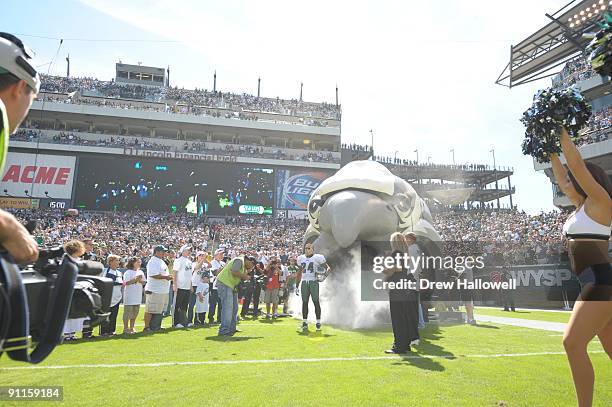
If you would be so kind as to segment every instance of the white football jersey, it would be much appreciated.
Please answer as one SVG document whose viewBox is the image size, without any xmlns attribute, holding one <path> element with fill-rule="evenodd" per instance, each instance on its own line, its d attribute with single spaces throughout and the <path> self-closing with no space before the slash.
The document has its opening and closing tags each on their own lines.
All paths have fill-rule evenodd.
<svg viewBox="0 0 612 407">
<path fill-rule="evenodd" d="M 310 258 L 303 254 L 298 257 L 297 262 L 298 266 L 302 267 L 302 276 L 301 281 L 316 281 L 315 272 L 324 272 L 325 270 L 322 266 L 327 262 L 324 256 L 320 254 L 313 254 Z"/>
</svg>

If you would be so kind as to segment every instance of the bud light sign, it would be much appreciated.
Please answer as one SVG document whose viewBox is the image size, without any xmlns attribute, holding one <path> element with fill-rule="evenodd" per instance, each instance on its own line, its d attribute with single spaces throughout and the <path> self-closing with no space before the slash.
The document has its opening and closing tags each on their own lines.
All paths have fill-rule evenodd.
<svg viewBox="0 0 612 407">
<path fill-rule="evenodd" d="M 330 174 L 326 172 L 316 171 L 309 171 L 281 170 L 277 172 L 277 209 L 306 210 L 310 197 L 314 191 Z"/>
</svg>

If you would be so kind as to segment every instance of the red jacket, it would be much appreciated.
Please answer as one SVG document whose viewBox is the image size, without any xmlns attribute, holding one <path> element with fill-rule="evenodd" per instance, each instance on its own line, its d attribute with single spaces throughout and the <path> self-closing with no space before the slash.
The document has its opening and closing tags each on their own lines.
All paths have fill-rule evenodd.
<svg viewBox="0 0 612 407">
<path fill-rule="evenodd" d="M 265 272 L 267 278 L 266 281 L 266 289 L 276 289 L 280 288 L 280 286 L 279 275 L 276 275 L 274 269 L 270 269 Z"/>
</svg>

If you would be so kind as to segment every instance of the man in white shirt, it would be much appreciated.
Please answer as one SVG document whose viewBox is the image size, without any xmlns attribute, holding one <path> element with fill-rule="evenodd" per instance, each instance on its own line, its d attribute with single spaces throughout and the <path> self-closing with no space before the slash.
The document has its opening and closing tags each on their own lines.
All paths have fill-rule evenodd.
<svg viewBox="0 0 612 407">
<path fill-rule="evenodd" d="M 217 286 L 217 281 L 216 277 L 226 263 L 223 260 L 225 249 L 219 248 L 214 252 L 214 256 L 212 261 L 210 269 L 212 276 L 210 279 L 209 304 L 209 309 L 208 318 L 209 324 L 213 324 L 215 322 L 214 319 L 215 313 L 218 309 L 217 318 L 217 322 L 219 322 L 221 313 L 221 304 L 219 300 Z"/>
<path fill-rule="evenodd" d="M 161 328 L 161 315 L 167 305 L 169 296 L 170 282 L 173 278 L 169 272 L 166 263 L 162 260 L 167 254 L 167 248 L 162 245 L 158 245 L 154 249 L 153 255 L 147 263 L 147 282 L 145 286 L 146 301 L 145 308 L 145 316 L 144 320 L 145 326 L 144 331 Z M 155 319 L 154 323 L 152 323 L 153 316 Z"/>
<path fill-rule="evenodd" d="M 188 309 L 190 292 L 191 292 L 191 282 L 193 267 L 191 257 L 191 246 L 187 244 L 182 246 L 180 249 L 180 257 L 174 260 L 173 269 L 174 312 L 173 317 L 173 325 L 177 328 L 182 328 L 187 326 L 187 319 L 186 314 Z"/>
</svg>

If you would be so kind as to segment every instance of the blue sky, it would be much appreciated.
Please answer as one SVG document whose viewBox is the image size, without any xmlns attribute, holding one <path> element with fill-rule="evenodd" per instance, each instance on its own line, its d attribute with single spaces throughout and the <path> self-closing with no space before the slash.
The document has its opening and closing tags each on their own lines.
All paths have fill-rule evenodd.
<svg viewBox="0 0 612 407">
<path fill-rule="evenodd" d="M 36 51 L 40 71 L 46 72 L 58 49 L 59 41 L 32 37 L 24 34 L 65 39 L 50 69 L 51 74 L 65 75 L 65 56 L 71 54 L 71 75 L 111 79 L 114 74 L 114 65 L 117 61 L 164 67 L 171 65 L 171 85 L 212 89 L 213 71 L 217 71 L 218 90 L 256 93 L 257 77 L 262 76 L 262 96 L 290 98 L 299 96 L 299 83 L 304 81 L 304 100 L 333 102 L 337 82 L 343 111 L 342 140 L 369 144 L 369 130 L 374 129 L 377 153 L 413 159 L 418 148 L 420 161 L 451 163 L 450 149 L 454 149 L 456 162 L 493 163 L 490 151 L 494 147 L 498 166 L 514 166 L 515 204 L 531 213 L 553 209 L 550 184 L 544 175 L 534 172 L 531 158 L 522 155 L 520 147 L 524 131 L 519 119 L 537 89 L 549 86 L 549 79 L 509 90 L 493 83 L 508 60 L 509 48 L 548 22 L 543 13 L 553 13 L 565 4 L 557 0 L 494 2 L 481 0 L 424 2 L 386 1 L 330 1 L 314 0 L 307 2 L 271 1 L 171 1 L 65 0 L 22 2 L 10 0 L 3 4 L 3 30 L 18 34 Z M 136 40 L 149 41 L 81 41 L 77 39 Z"/>
</svg>

